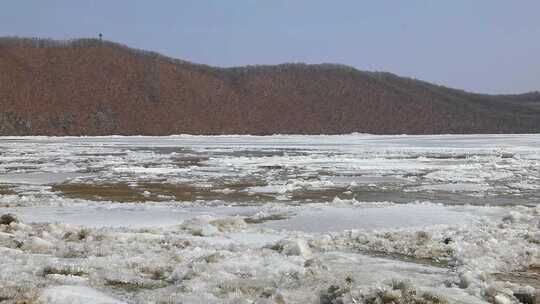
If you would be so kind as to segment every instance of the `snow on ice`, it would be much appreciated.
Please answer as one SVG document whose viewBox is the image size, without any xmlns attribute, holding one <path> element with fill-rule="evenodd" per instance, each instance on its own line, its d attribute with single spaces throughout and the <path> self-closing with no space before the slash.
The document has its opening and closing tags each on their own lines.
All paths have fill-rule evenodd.
<svg viewBox="0 0 540 304">
<path fill-rule="evenodd" d="M 13 303 L 425 303 L 533 303 L 540 300 L 540 192 L 540 135 L 402 136 L 377 136 L 356 134 L 343 136 L 201 136 L 48 138 L 44 137 L 0 138 L 0 302 Z"/>
</svg>

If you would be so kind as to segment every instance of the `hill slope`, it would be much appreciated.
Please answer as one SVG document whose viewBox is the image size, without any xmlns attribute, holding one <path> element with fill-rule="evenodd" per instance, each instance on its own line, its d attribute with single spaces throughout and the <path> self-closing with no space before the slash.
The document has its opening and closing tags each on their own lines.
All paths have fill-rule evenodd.
<svg viewBox="0 0 540 304">
<path fill-rule="evenodd" d="M 234 68 L 216 68 L 168 58 L 155 53 L 134 50 L 118 44 L 90 39 L 84 39 L 64 42 L 47 40 L 12 38 L 0 38 L 0 135 L 81 135 L 134 134 L 161 135 L 185 133 L 198 134 L 265 134 L 280 133 L 327 134 L 361 132 L 380 134 L 467 133 L 524 133 L 540 131 L 540 96 L 539 92 L 520 95 L 483 95 L 464 92 L 386 73 L 363 72 L 346 66 L 326 64 L 317 65 L 291 64 L 272 66 L 253 66 Z"/>
</svg>

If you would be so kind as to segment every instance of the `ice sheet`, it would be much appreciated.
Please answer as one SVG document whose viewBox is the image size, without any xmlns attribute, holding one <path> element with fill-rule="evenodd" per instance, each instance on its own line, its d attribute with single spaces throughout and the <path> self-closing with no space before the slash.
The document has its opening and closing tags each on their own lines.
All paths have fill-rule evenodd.
<svg viewBox="0 0 540 304">
<path fill-rule="evenodd" d="M 414 296 L 429 304 L 443 298 L 452 303 L 516 302 L 515 294 L 535 294 L 537 286 L 529 281 L 505 281 L 498 278 L 533 277 L 540 262 L 540 135 L 379 136 L 354 134 L 339 136 L 197 136 L 183 135 L 164 137 L 42 137 L 0 138 L 0 214 L 12 213 L 20 222 L 0 226 L 0 297 L 15 301 L 67 303 L 255 303 L 317 303 L 324 297 L 339 295 L 344 303 L 362 303 L 360 299 Z"/>
</svg>

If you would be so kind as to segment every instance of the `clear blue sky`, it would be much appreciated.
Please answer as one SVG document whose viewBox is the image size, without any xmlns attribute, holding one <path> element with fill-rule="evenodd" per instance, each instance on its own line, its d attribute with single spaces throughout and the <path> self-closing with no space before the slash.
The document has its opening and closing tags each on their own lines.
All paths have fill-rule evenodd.
<svg viewBox="0 0 540 304">
<path fill-rule="evenodd" d="M 446 1 L 408 0 L 339 1 L 297 0 L 226 0 L 154 1 L 114 0 L 108 1 L 76 0 L 18 0 L 3 2 L 0 11 L 0 36 L 34 36 L 61 39 L 81 37 L 96 37 L 101 31 L 106 39 L 116 41 L 138 48 L 156 51 L 166 55 L 205 64 L 224 66 L 294 62 L 320 63 L 325 62 L 341 63 L 365 70 L 387 71 L 471 91 L 491 93 L 515 93 L 540 90 L 540 0 L 450 0 Z"/>
</svg>

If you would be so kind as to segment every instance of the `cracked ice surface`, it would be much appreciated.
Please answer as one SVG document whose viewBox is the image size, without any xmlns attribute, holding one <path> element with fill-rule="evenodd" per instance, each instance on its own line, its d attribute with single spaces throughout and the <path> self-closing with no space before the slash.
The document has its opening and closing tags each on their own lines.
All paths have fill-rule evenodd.
<svg viewBox="0 0 540 304">
<path fill-rule="evenodd" d="M 380 303 L 391 301 L 398 303 L 516 303 L 524 293 L 533 297 L 538 291 L 540 256 L 540 165 L 540 135 L 397 136 L 353 135 L 337 136 L 227 136 L 111 137 L 52 138 L 46 137 L 0 138 L 0 214 L 13 213 L 18 220 L 0 226 L 0 301 L 40 303 L 320 303 Z"/>
</svg>

